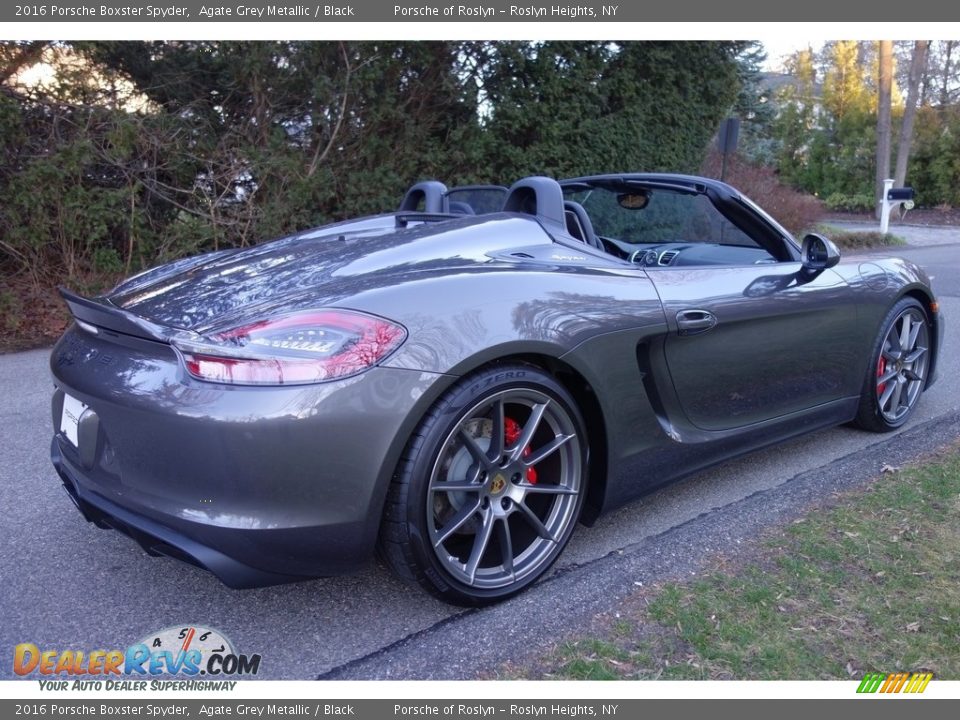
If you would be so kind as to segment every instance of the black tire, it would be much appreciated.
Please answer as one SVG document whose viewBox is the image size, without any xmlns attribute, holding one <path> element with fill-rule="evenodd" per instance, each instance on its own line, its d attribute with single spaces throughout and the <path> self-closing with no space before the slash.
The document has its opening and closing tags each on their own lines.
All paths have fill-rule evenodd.
<svg viewBox="0 0 960 720">
<path fill-rule="evenodd" d="M 464 606 L 481 606 L 501 601 L 518 593 L 542 576 L 562 552 L 579 518 L 586 492 L 588 451 L 582 418 L 571 395 L 552 377 L 534 366 L 511 365 L 487 368 L 464 378 L 447 391 L 427 414 L 409 442 L 389 490 L 379 540 L 380 555 L 395 573 L 447 602 Z"/>
<path fill-rule="evenodd" d="M 858 411 L 854 424 L 863 429 L 874 432 L 890 432 L 902 426 L 911 416 L 926 385 L 929 360 L 930 323 L 922 304 L 912 297 L 903 297 L 886 314 L 871 350 L 871 358 L 862 389 Z M 905 347 L 901 347 L 904 322 L 909 323 Z"/>
</svg>

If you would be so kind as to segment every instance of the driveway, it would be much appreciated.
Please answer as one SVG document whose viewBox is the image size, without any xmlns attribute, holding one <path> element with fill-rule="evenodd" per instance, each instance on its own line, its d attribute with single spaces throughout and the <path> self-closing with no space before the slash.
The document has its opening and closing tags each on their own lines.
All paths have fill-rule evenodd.
<svg viewBox="0 0 960 720">
<path fill-rule="evenodd" d="M 960 227 L 950 226 L 914 225 L 906 223 L 899 223 L 891 221 L 889 232 L 905 239 L 909 245 L 919 247 L 957 244 L 960 243 Z M 856 222 L 836 220 L 825 220 L 824 225 L 848 231 L 879 231 L 879 222 L 873 223 Z"/>
</svg>

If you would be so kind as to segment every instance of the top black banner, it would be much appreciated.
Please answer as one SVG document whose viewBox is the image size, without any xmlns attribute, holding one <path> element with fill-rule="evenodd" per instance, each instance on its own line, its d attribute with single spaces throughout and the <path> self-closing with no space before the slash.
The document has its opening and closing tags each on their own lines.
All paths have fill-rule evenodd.
<svg viewBox="0 0 960 720">
<path fill-rule="evenodd" d="M 158 0 L 154 3 L 126 0 L 59 0 L 55 2 L 18 3 L 0 7 L 0 22 L 250 22 L 319 23 L 342 22 L 638 22 L 954 22 L 960 19 L 960 3 L 944 3 L 940 0 L 913 0 L 909 3 L 893 0 L 876 0 L 866 3 L 838 3 L 834 0 L 809 0 L 803 3 L 772 3 L 767 0 L 728 0 L 722 3 L 712 2 L 655 3 L 648 0 L 626 2 L 622 0 L 566 2 L 479 0 L 456 2 L 429 0 L 364 0 L 360 2 L 304 3 L 300 4 L 226 0 Z"/>
</svg>

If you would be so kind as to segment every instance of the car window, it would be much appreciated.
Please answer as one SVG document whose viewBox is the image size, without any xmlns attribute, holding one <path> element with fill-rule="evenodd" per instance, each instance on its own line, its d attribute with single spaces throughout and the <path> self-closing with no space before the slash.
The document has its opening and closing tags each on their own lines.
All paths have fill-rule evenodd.
<svg viewBox="0 0 960 720">
<path fill-rule="evenodd" d="M 600 187 L 567 192 L 567 198 L 580 203 L 589 215 L 597 235 L 629 244 L 705 243 L 753 248 L 759 249 L 760 245 L 721 214 L 705 195 L 685 193 L 663 188 L 636 189 L 624 192 Z"/>
<path fill-rule="evenodd" d="M 454 188 L 447 192 L 448 203 L 455 212 L 459 209 L 461 213 L 469 209 L 465 214 L 484 214 L 497 212 L 501 210 L 508 191 L 506 187 L 496 186 L 468 186 L 460 188 Z"/>
</svg>

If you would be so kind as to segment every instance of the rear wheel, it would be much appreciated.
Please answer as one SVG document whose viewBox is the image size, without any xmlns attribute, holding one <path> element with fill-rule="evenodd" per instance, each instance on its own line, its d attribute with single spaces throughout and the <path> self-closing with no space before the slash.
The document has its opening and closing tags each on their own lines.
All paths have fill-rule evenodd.
<svg viewBox="0 0 960 720">
<path fill-rule="evenodd" d="M 534 367 L 516 366 L 491 368 L 466 378 L 450 389 L 428 414 L 410 442 L 391 488 L 380 538 L 381 554 L 400 576 L 415 581 L 440 599 L 462 605 L 482 605 L 505 599 L 530 585 L 552 565 L 569 539 L 581 511 L 586 488 L 586 442 L 579 413 L 569 393 L 551 377 Z"/>
<path fill-rule="evenodd" d="M 865 429 L 877 432 L 891 431 L 903 425 L 912 414 L 926 383 L 929 360 L 929 322 L 922 306 L 917 300 L 907 297 L 896 303 L 885 318 L 873 349 L 872 359 L 862 392 L 856 424 Z"/>
</svg>

